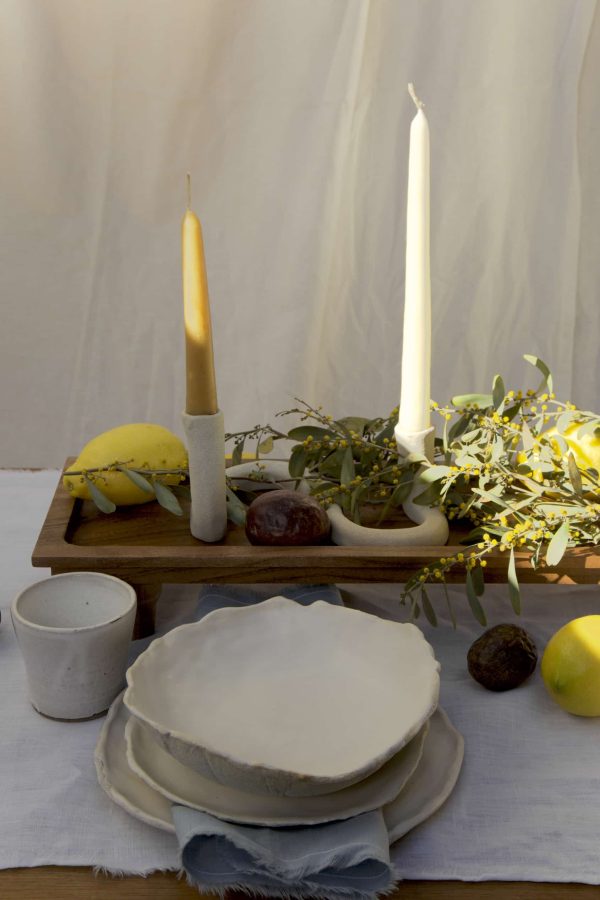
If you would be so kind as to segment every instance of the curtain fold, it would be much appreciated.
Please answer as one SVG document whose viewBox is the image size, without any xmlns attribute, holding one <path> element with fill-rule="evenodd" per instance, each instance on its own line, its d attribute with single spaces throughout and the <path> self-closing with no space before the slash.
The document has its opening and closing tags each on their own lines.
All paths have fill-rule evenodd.
<svg viewBox="0 0 600 900">
<path fill-rule="evenodd" d="M 4 0 L 0 7 L 0 103 L 4 128 L 0 150 L 0 285 L 2 309 L 0 368 L 0 466 L 58 466 L 95 434 L 126 421 L 156 421 L 180 433 L 185 384 L 179 234 L 185 202 L 185 172 L 192 172 L 194 206 L 203 223 L 213 321 L 219 400 L 230 432 L 268 421 L 298 395 L 336 415 L 385 415 L 399 400 L 408 139 L 413 110 L 406 83 L 413 81 L 426 104 L 431 131 L 433 356 L 432 393 L 439 403 L 460 392 L 488 389 L 496 371 L 517 387 L 528 377 L 523 353 L 541 355 L 554 371 L 557 394 L 589 408 L 599 405 L 600 371 L 596 342 L 600 330 L 599 163 L 600 24 L 595 0 L 319 0 L 86 0 Z"/>
</svg>

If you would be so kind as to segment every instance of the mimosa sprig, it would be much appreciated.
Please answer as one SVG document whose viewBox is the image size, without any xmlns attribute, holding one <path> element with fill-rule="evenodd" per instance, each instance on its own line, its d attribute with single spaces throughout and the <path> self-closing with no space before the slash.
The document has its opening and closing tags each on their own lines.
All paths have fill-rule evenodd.
<svg viewBox="0 0 600 900">
<path fill-rule="evenodd" d="M 366 506 L 379 505 L 381 523 L 394 507 L 401 506 L 415 487 L 419 490 L 413 502 L 441 508 L 450 520 L 461 520 L 471 526 L 464 552 L 440 557 L 438 562 L 417 572 L 404 587 L 400 602 L 409 603 L 415 619 L 422 611 L 432 624 L 438 620 L 425 586 L 429 583 L 444 584 L 446 574 L 453 569 L 466 570 L 467 595 L 473 615 L 484 625 L 486 620 L 481 601 L 485 586 L 486 557 L 493 551 L 507 552 L 508 593 L 515 612 L 521 609 L 514 550 L 529 550 L 532 566 L 558 564 L 568 546 L 600 545 L 600 416 L 555 398 L 551 372 L 539 357 L 525 357 L 543 376 L 538 389 L 506 390 L 503 379 L 496 375 L 491 393 L 455 396 L 445 407 L 432 402 L 432 408 L 442 419 L 442 436 L 437 439 L 433 464 L 421 457 L 399 458 L 393 435 L 398 409 L 383 418 L 350 417 L 337 420 L 303 401 L 278 416 L 297 415 L 304 424 L 283 432 L 266 425 L 225 437 L 234 441 L 239 457 L 249 441 L 256 440 L 257 480 L 261 481 L 260 456 L 272 451 L 275 440 L 293 441 L 289 462 L 290 477 L 308 482 L 315 497 L 326 506 L 335 501 L 357 522 Z M 593 466 L 586 454 L 586 448 L 597 454 Z"/>
<path fill-rule="evenodd" d="M 157 468 L 131 467 L 132 459 L 124 461 L 115 461 L 107 465 L 77 470 L 71 469 L 66 470 L 69 476 L 78 477 L 86 484 L 91 498 L 95 505 L 104 513 L 109 514 L 115 512 L 117 505 L 102 492 L 102 484 L 107 482 L 106 476 L 108 473 L 121 472 L 138 488 L 148 494 L 154 495 L 159 504 L 175 515 L 181 516 L 183 512 L 176 496 L 171 488 L 165 483 L 164 476 L 179 476 L 180 483 L 187 482 L 189 475 L 187 468 Z"/>
</svg>

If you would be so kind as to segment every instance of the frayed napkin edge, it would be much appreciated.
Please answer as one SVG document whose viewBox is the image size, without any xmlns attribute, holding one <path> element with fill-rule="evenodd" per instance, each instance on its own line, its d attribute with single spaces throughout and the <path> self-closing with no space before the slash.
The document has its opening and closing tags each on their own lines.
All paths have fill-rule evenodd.
<svg viewBox="0 0 600 900">
<path fill-rule="evenodd" d="M 202 892 L 212 894 L 223 900 L 227 900 L 227 892 L 234 890 L 249 897 L 278 898 L 285 900 L 331 900 L 335 896 L 336 900 L 375 900 L 393 895 L 399 883 L 403 880 L 397 867 L 391 863 L 390 868 L 391 881 L 389 887 L 375 892 L 361 892 L 353 888 L 346 889 L 342 888 L 336 889 L 333 895 L 330 889 L 326 892 L 316 886 L 311 888 L 308 883 L 306 889 L 286 890 L 266 886 L 262 889 L 260 885 L 248 886 L 242 882 L 238 883 L 233 881 L 220 888 L 210 884 L 204 884 L 190 876 L 186 869 L 180 869 L 177 875 L 178 879 L 185 878 L 188 885 Z"/>
</svg>

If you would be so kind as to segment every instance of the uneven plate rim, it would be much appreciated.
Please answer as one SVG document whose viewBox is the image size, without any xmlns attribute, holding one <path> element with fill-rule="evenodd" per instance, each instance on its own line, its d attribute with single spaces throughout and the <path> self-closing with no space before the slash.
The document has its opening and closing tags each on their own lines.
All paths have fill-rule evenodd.
<svg viewBox="0 0 600 900">
<path fill-rule="evenodd" d="M 147 771 L 136 755 L 132 745 L 136 730 L 146 727 L 131 715 L 125 727 L 126 756 L 128 764 L 133 773 L 151 788 L 175 804 L 189 807 L 227 821 L 242 825 L 265 827 L 283 827 L 316 825 L 349 818 L 388 805 L 397 797 L 408 783 L 417 769 L 423 754 L 424 746 L 429 730 L 428 720 L 413 739 L 417 743 L 414 749 L 415 755 L 406 772 L 402 774 L 402 781 L 395 789 L 391 800 L 364 800 L 360 804 L 356 799 L 353 806 L 349 799 L 344 807 L 333 810 L 329 813 L 296 815 L 288 814 L 277 815 L 269 814 L 262 815 L 246 813 L 237 814 L 225 812 L 216 805 L 193 803 L 169 790 L 168 786 L 157 781 L 153 774 Z M 316 797 L 289 797 L 253 795 L 259 801 L 267 804 L 272 800 L 287 800 L 290 804 L 314 801 Z M 328 792 L 333 804 L 345 791 Z M 155 740 L 150 731 L 147 736 L 163 753 L 167 753 Z M 241 795 L 240 799 L 243 803 L 243 795 L 248 793 L 233 787 Z M 191 775 L 210 780 L 189 769 Z M 351 791 L 356 785 L 350 785 L 346 790 Z M 379 796 L 384 790 L 384 786 L 379 787 Z M 399 751 L 399 753 L 407 749 L 408 744 Z M 376 776 L 376 771 L 366 781 Z M 184 769 L 189 768 L 180 763 Z"/>
<path fill-rule="evenodd" d="M 390 846 L 431 816 L 444 804 L 454 789 L 462 766 L 464 755 L 464 739 L 452 723 L 444 709 L 439 706 L 436 711 L 440 713 L 445 728 L 452 732 L 456 742 L 456 751 L 442 790 L 436 797 L 422 806 L 420 812 L 403 825 L 401 831 L 386 822 Z M 160 830 L 174 834 L 175 830 L 173 823 L 157 818 L 145 812 L 113 788 L 107 773 L 96 763 L 99 783 L 112 800 L 134 818 Z M 122 692 L 112 704 L 98 740 L 95 756 L 97 758 L 102 747 L 104 747 L 123 696 Z M 385 810 L 402 799 L 402 791 L 400 791 L 397 798 L 383 808 L 385 819 Z M 138 777 L 131 771 L 131 777 Z M 420 758 L 419 765 L 423 764 Z"/>
<path fill-rule="evenodd" d="M 371 615 L 362 611 L 333 605 L 324 601 L 315 601 L 308 606 L 302 606 L 293 600 L 280 596 L 274 596 L 259 603 L 244 607 L 222 607 L 213 611 L 197 622 L 181 625 L 153 641 L 128 669 L 126 674 L 127 684 L 124 695 L 124 704 L 133 716 L 156 732 L 163 742 L 178 741 L 190 748 L 195 748 L 242 772 L 250 774 L 257 779 L 262 775 L 267 779 L 291 779 L 313 784 L 318 787 L 344 783 L 348 784 L 360 780 L 381 766 L 413 738 L 438 706 L 440 686 L 440 663 L 436 660 L 433 648 L 419 628 L 411 623 L 401 623 L 383 619 L 387 625 L 411 629 L 432 659 L 433 695 L 429 705 L 418 720 L 391 745 L 359 767 L 347 772 L 339 772 L 333 776 L 302 773 L 267 764 L 254 765 L 231 754 L 204 744 L 200 745 L 189 735 L 175 729 L 167 728 L 145 714 L 136 704 L 134 679 L 136 670 L 157 652 L 157 647 L 176 641 L 176 635 L 184 629 L 200 630 L 213 617 L 225 618 L 238 614 L 256 614 L 257 609 L 263 614 L 272 606 L 285 604 L 291 608 L 302 609 L 305 613 L 316 610 L 336 610 L 334 614 Z"/>
<path fill-rule="evenodd" d="M 116 788 L 111 781 L 107 771 L 107 746 L 111 730 L 123 703 L 124 689 L 115 699 L 111 705 L 99 735 L 94 754 L 94 763 L 99 784 L 103 791 L 120 807 L 134 818 L 160 830 L 174 834 L 176 829 L 173 823 L 154 816 L 135 805 Z M 138 777 L 132 770 L 131 776 Z M 143 782 L 145 787 L 149 786 Z"/>
</svg>

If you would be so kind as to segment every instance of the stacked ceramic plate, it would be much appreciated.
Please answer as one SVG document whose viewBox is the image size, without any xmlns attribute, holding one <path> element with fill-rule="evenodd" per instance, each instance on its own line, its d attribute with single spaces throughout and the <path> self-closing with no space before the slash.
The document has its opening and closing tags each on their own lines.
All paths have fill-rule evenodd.
<svg viewBox="0 0 600 900">
<path fill-rule="evenodd" d="M 219 609 L 195 624 L 180 626 L 152 643 L 128 671 L 128 688 L 111 709 L 95 752 L 99 781 L 114 800 L 140 819 L 172 832 L 171 803 L 179 803 L 233 822 L 275 827 L 324 823 L 382 807 L 392 842 L 438 808 L 453 788 L 462 763 L 463 741 L 438 705 L 439 665 L 421 631 L 413 625 L 386 621 L 364 613 L 320 601 L 305 606 L 279 596 L 249 607 Z"/>
</svg>

